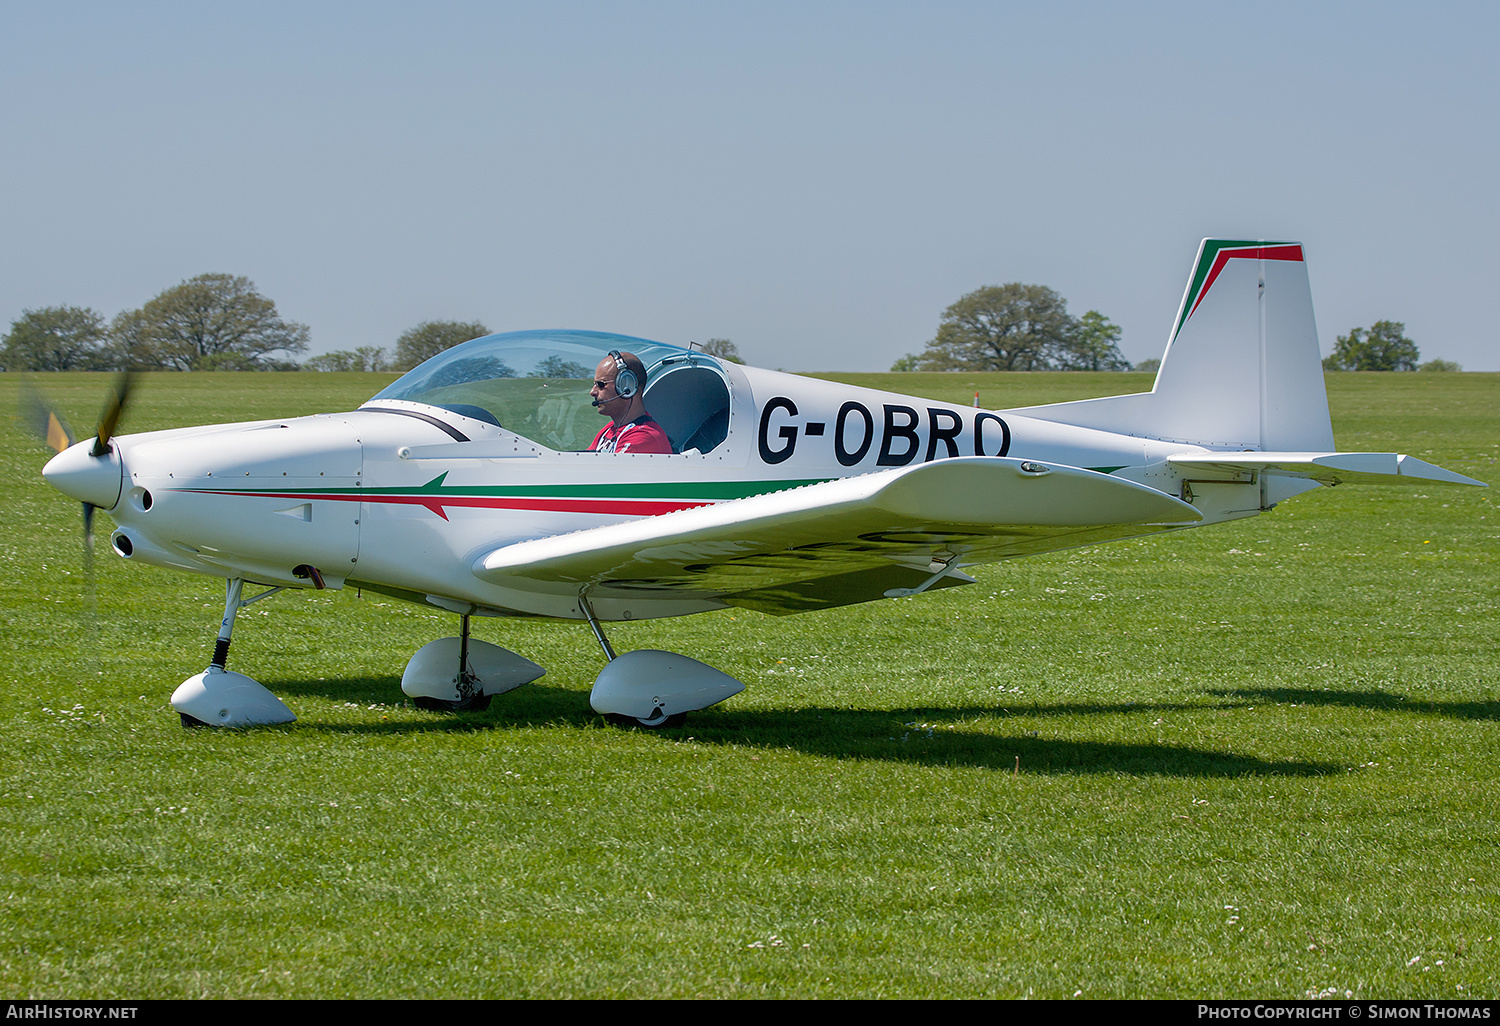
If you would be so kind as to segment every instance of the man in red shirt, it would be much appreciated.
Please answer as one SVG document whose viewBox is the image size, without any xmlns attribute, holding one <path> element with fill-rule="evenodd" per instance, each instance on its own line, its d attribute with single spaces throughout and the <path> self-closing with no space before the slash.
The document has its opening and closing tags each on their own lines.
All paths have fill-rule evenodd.
<svg viewBox="0 0 1500 1026">
<path fill-rule="evenodd" d="M 599 364 L 590 394 L 599 414 L 611 417 L 611 423 L 599 432 L 590 447 L 591 451 L 614 453 L 646 453 L 669 454 L 673 451 L 665 431 L 646 413 L 641 394 L 647 377 L 643 363 L 634 354 L 612 350 Z"/>
</svg>

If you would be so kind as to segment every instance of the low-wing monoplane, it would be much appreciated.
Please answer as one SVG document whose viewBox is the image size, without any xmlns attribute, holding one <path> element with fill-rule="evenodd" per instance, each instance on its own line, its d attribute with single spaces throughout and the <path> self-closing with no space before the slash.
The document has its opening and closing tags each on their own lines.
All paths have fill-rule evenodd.
<svg viewBox="0 0 1500 1026">
<path fill-rule="evenodd" d="M 419 648 L 404 671 L 402 688 L 426 707 L 472 708 L 545 672 L 526 657 L 469 637 L 469 617 L 535 617 L 587 623 L 608 660 L 590 695 L 595 711 L 647 726 L 664 726 L 739 692 L 741 682 L 693 658 L 656 650 L 614 653 L 602 625 L 738 606 L 782 615 L 972 583 L 965 568 L 1011 558 L 1254 516 L 1307 489 L 1344 483 L 1482 483 L 1399 453 L 1337 453 L 1333 441 L 1303 248 L 1295 243 L 1206 240 L 1201 244 L 1152 392 L 1008 410 L 976 409 L 736 365 L 698 351 L 617 335 L 563 329 L 491 335 L 449 349 L 411 370 L 353 412 L 113 436 L 116 402 L 93 439 L 63 448 L 43 471 L 54 487 L 115 519 L 111 547 L 122 558 L 227 579 L 225 609 L 211 666 L 178 686 L 171 702 L 186 724 L 249 725 L 292 721 L 292 711 L 253 679 L 225 668 L 236 612 L 279 589 L 357 587 L 457 613 L 461 632 Z M 671 453 L 589 452 L 601 422 L 594 373 L 627 352 L 641 359 L 645 380 L 627 380 L 670 441 Z M 246 583 L 270 589 L 246 599 Z"/>
</svg>

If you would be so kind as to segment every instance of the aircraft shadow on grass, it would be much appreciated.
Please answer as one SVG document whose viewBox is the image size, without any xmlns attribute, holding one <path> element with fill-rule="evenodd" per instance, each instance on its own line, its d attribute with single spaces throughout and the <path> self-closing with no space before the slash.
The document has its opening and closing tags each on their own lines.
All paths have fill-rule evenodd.
<svg viewBox="0 0 1500 1026">
<path fill-rule="evenodd" d="M 1378 690 L 1315 689 L 1297 688 L 1257 688 L 1253 689 L 1213 689 L 1210 694 L 1246 700 L 1312 706 L 1335 706 L 1443 716 L 1463 720 L 1488 721 L 1500 720 L 1500 701 L 1450 701 L 1416 700 Z"/>
<path fill-rule="evenodd" d="M 782 710 L 722 711 L 712 719 L 700 719 L 689 729 L 669 731 L 663 739 L 690 737 L 704 745 L 727 743 L 793 749 L 812 756 L 993 769 L 997 771 L 1067 775 L 1119 773 L 1138 776 L 1207 777 L 1334 776 L 1347 768 L 1335 763 L 1309 760 L 1279 759 L 1157 742 L 1126 743 L 1039 737 L 1035 732 L 998 736 L 965 726 L 972 719 L 1016 716 L 1150 714 L 1165 712 L 1201 712 L 1210 707 L 1180 703 L 1030 706 L 1014 710 L 983 706 L 933 707 L 875 710 L 804 706 Z M 467 732 L 526 726 L 564 725 L 578 727 L 600 720 L 575 689 L 534 685 L 515 691 L 504 705 L 458 717 L 434 715 L 430 721 L 337 725 L 321 728 L 333 733 Z M 278 692 L 361 704 L 403 706 L 409 702 L 395 677 L 277 682 Z"/>
</svg>

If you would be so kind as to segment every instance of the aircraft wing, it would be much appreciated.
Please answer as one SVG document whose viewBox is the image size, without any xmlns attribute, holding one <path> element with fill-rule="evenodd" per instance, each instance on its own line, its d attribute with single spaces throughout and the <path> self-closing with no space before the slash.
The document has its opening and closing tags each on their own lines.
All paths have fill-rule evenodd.
<svg viewBox="0 0 1500 1026">
<path fill-rule="evenodd" d="M 1485 483 L 1450 471 L 1408 455 L 1393 453 L 1284 452 L 1248 452 L 1195 453 L 1169 458 L 1169 464 L 1181 469 L 1216 470 L 1248 470 L 1307 479 L 1331 486 L 1344 483 L 1387 484 L 1449 483 L 1488 487 Z"/>
<path fill-rule="evenodd" d="M 1196 508 L 1160 491 L 1112 476 L 1073 467 L 997 457 L 972 457 L 946 460 L 826 482 L 500 547 L 481 556 L 472 566 L 478 577 L 514 588 L 570 586 L 599 597 L 661 595 L 702 597 L 773 613 L 793 613 L 973 581 L 960 567 L 1182 527 L 1202 519 Z"/>
</svg>

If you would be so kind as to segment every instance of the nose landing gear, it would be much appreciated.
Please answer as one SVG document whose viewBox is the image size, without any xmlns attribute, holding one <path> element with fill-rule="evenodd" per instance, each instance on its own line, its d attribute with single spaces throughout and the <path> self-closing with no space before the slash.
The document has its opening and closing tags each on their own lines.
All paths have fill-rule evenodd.
<svg viewBox="0 0 1500 1026">
<path fill-rule="evenodd" d="M 281 700 L 253 679 L 225 668 L 235 618 L 239 609 L 283 589 L 275 587 L 242 601 L 244 579 L 232 578 L 227 581 L 225 609 L 211 663 L 206 670 L 185 680 L 172 694 L 171 703 L 185 727 L 215 726 L 234 727 L 284 724 L 296 721 L 296 716 Z"/>
</svg>

